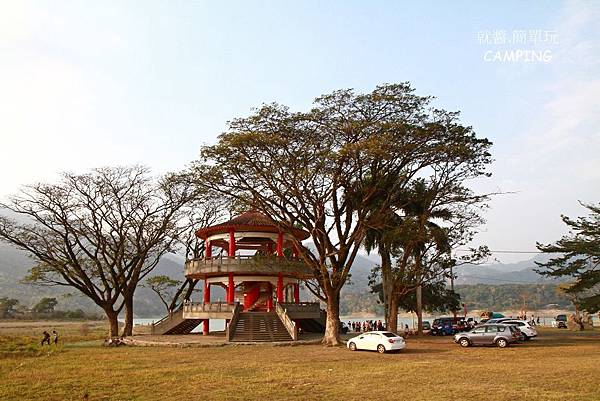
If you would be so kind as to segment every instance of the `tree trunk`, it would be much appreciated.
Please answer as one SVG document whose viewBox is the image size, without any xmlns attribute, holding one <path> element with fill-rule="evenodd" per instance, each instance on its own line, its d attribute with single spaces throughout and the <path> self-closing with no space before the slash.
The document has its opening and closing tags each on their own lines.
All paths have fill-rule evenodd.
<svg viewBox="0 0 600 401">
<path fill-rule="evenodd" d="M 118 317 L 118 313 L 111 309 L 104 309 L 105 313 L 107 317 L 109 324 L 109 333 L 108 333 L 110 338 L 117 337 L 119 336 Z"/>
<path fill-rule="evenodd" d="M 167 309 L 173 311 L 177 310 L 181 303 L 181 294 L 183 293 L 183 300 L 188 300 L 192 294 L 195 287 L 199 280 L 190 279 L 188 278 L 179 288 L 175 294 L 170 304 Z M 183 292 L 185 289 L 185 294 Z"/>
<path fill-rule="evenodd" d="M 123 337 L 132 336 L 133 326 L 133 314 L 134 310 L 133 303 L 133 292 L 130 294 L 124 294 L 125 300 L 125 324 L 123 330 Z"/>
<path fill-rule="evenodd" d="M 450 284 L 452 293 L 454 293 L 454 278 L 453 269 L 451 265 L 450 268 Z M 453 317 L 456 318 L 457 316 L 457 310 L 452 310 L 453 314 Z M 465 317 L 466 319 L 466 316 Z"/>
<path fill-rule="evenodd" d="M 422 321 L 423 323 L 422 308 L 422 287 L 419 283 L 416 289 L 416 303 L 417 325 L 417 334 L 420 336 L 424 335 L 423 334 L 423 330 L 422 328 L 423 326 Z"/>
<path fill-rule="evenodd" d="M 397 298 L 393 295 L 390 300 L 390 304 L 388 312 L 389 316 L 389 321 L 387 324 L 386 329 L 394 333 L 398 333 L 398 329 L 397 322 L 398 313 Z"/>
<path fill-rule="evenodd" d="M 331 346 L 336 346 L 340 344 L 339 331 L 339 291 L 330 291 L 334 294 L 328 294 L 327 299 L 327 306 L 326 310 L 327 312 L 325 332 L 322 342 L 323 344 Z"/>
<path fill-rule="evenodd" d="M 385 244 L 380 244 L 379 249 L 381 257 L 381 267 L 382 285 L 383 299 L 385 307 L 385 319 L 386 327 L 390 327 L 391 318 L 391 309 L 392 307 L 391 302 L 393 298 L 394 283 L 392 277 L 392 266 L 390 253 Z"/>
<path fill-rule="evenodd" d="M 415 295 L 416 299 L 417 328 L 417 332 L 418 336 L 423 336 L 423 323 L 422 298 L 422 285 L 421 281 L 422 279 L 421 274 L 422 260 L 421 258 L 422 256 L 420 251 L 418 251 L 415 257 L 415 264 L 416 272 L 415 277 L 417 286 Z"/>
</svg>

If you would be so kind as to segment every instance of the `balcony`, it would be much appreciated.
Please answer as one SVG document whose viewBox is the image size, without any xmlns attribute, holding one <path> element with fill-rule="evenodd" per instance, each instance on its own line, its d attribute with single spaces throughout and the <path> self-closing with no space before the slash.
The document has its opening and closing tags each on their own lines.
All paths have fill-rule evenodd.
<svg viewBox="0 0 600 401">
<path fill-rule="evenodd" d="M 294 320 L 299 319 L 319 319 L 321 312 L 319 303 L 315 302 L 302 302 L 300 303 L 281 303 L 279 304 L 289 317 Z"/>
<path fill-rule="evenodd" d="M 229 319 L 232 317 L 236 304 L 234 303 L 215 302 L 211 303 L 199 303 L 187 302 L 183 304 L 183 319 Z"/>
<path fill-rule="evenodd" d="M 234 257 L 225 257 L 219 256 L 207 259 L 203 258 L 195 259 L 187 261 L 185 265 L 185 273 L 186 277 L 203 279 L 209 276 L 217 276 L 232 273 L 236 274 L 276 276 L 281 272 L 284 276 L 302 279 L 313 278 L 312 270 L 302 260 L 295 258 L 255 255 L 237 255 Z"/>
</svg>

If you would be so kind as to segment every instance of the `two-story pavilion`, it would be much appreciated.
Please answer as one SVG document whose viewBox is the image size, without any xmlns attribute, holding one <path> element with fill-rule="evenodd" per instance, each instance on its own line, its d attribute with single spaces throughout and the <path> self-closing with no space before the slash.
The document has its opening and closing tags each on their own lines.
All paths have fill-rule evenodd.
<svg viewBox="0 0 600 401">
<path fill-rule="evenodd" d="M 302 229 L 294 229 L 290 232 L 283 232 L 271 218 L 257 211 L 248 211 L 224 223 L 198 229 L 195 234 L 205 242 L 204 257 L 187 261 L 185 265 L 185 276 L 192 279 L 203 280 L 203 303 L 187 301 L 177 315 L 166 318 L 155 326 L 154 332 L 164 334 L 188 332 L 202 321 L 202 332 L 209 335 L 209 319 L 226 319 L 227 337 L 229 341 L 275 341 L 296 339 L 301 325 L 308 330 L 318 328 L 321 315 L 318 303 L 300 303 L 300 285 L 302 281 L 312 278 L 312 271 L 298 256 L 298 250 L 295 244 L 308 238 L 309 234 Z M 214 285 L 222 287 L 226 292 L 225 302 L 211 302 L 211 289 Z"/>
</svg>

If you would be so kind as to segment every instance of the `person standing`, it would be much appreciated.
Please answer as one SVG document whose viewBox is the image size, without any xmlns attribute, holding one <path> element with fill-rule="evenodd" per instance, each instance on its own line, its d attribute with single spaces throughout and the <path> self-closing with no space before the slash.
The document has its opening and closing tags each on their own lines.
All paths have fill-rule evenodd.
<svg viewBox="0 0 600 401">
<path fill-rule="evenodd" d="M 59 336 L 56 330 L 53 330 L 52 334 L 53 336 L 53 341 L 55 345 L 58 345 Z"/>
<path fill-rule="evenodd" d="M 43 338 L 41 342 L 41 346 L 43 346 L 46 342 L 49 346 L 50 344 L 50 335 L 47 331 L 43 331 Z"/>
</svg>

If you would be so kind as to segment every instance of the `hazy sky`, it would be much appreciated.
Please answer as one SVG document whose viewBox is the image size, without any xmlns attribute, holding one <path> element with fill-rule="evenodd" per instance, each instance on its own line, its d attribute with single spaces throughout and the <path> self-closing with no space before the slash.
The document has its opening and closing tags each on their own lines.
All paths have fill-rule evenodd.
<svg viewBox="0 0 600 401">
<path fill-rule="evenodd" d="M 476 2 L 401 2 L 300 1 L 180 2 L 120 1 L 26 2 L 0 1 L 0 198 L 16 191 L 22 184 L 55 179 L 57 171 L 77 171 L 105 165 L 144 163 L 158 172 L 179 169 L 197 157 L 200 145 L 214 142 L 230 118 L 244 116 L 261 103 L 274 101 L 305 110 L 316 96 L 343 87 L 369 92 L 376 84 L 410 81 L 420 94 L 437 96 L 436 106 L 462 111 L 462 121 L 493 141 L 493 178 L 473 185 L 480 191 L 499 190 L 515 193 L 495 198 L 477 242 L 498 250 L 535 250 L 535 241 L 553 241 L 565 232 L 559 214 L 580 215 L 583 211 L 576 201 L 600 202 L 600 8 L 597 2 L 498 2 L 494 7 Z M 520 260 L 529 255 L 496 255 L 502 261 Z"/>
</svg>

